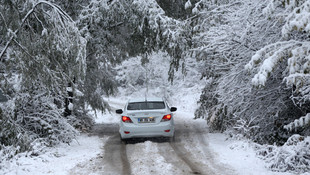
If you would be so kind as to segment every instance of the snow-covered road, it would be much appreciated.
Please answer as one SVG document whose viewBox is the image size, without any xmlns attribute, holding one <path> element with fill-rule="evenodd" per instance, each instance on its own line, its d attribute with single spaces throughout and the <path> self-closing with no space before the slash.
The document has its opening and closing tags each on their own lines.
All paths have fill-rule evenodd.
<svg viewBox="0 0 310 175">
<path fill-rule="evenodd" d="M 205 137 L 207 134 L 207 127 L 204 121 L 193 120 L 192 114 L 181 112 L 177 112 L 175 116 L 176 130 L 176 136 L 174 141 L 169 141 L 158 139 L 136 140 L 130 143 L 126 144 L 120 141 L 118 134 L 118 127 L 117 123 L 103 124 L 97 124 L 94 128 L 91 135 L 96 135 L 103 138 L 105 137 L 109 137 L 105 144 L 102 154 L 90 165 L 89 162 L 85 162 L 86 166 L 80 164 L 72 169 L 72 174 L 79 174 L 79 172 L 84 172 L 80 174 L 132 174 L 136 175 L 155 174 L 224 174 L 237 174 L 229 165 L 225 165 L 216 161 L 213 157 L 217 155 L 209 149 L 208 141 Z"/>
<path fill-rule="evenodd" d="M 126 144 L 120 141 L 118 130 L 119 116 L 112 112 L 102 115 L 98 114 L 97 122 L 98 124 L 94 126 L 90 136 L 97 136 L 104 140 L 103 148 L 100 153 L 94 158 L 79 164 L 71 169 L 70 174 L 108 174 L 112 175 L 121 174 L 143 175 L 148 174 L 160 175 L 175 174 L 185 175 L 192 174 L 228 175 L 239 174 L 243 175 L 278 174 L 290 174 L 288 173 L 280 173 L 272 172 L 265 168 L 263 162 L 256 157 L 255 153 L 248 143 L 241 141 L 230 140 L 223 134 L 213 134 L 209 133 L 207 124 L 204 119 L 198 119 L 194 120 L 194 114 L 183 108 L 175 113 L 174 117 L 176 130 L 175 133 L 175 140 L 171 141 L 163 140 L 154 138 L 154 139 L 135 140 Z M 113 109 L 122 108 L 124 100 L 106 99 L 111 104 Z"/>
<path fill-rule="evenodd" d="M 87 175 L 91 174 L 96 175 L 117 175 L 121 174 L 142 175 L 149 174 L 158 175 L 162 174 L 169 175 L 207 174 L 216 175 L 278 175 L 287 175 L 291 173 L 272 172 L 266 168 L 262 159 L 258 159 L 251 143 L 245 140 L 239 140 L 229 139 L 225 134 L 217 133 L 209 133 L 206 120 L 202 119 L 193 120 L 194 116 L 193 112 L 184 107 L 177 105 L 179 108 L 174 117 L 176 128 L 174 141 L 167 141 L 159 139 L 136 140 L 127 144 L 121 142 L 118 133 L 120 116 L 113 112 L 104 114 L 100 113 L 93 113 L 92 115 L 97 116 L 95 125 L 90 133 L 83 134 L 77 138 L 76 142 L 72 142 L 70 145 L 62 144 L 54 148 L 46 148 L 45 153 L 35 157 L 25 153 L 18 156 L 9 162 L 6 162 L 6 169 L 0 169 L 0 174 L 14 174 L 31 175 L 54 174 Z M 107 99 L 114 109 L 123 107 L 125 99 L 111 100 Z M 181 102 L 188 105 L 190 103 Z"/>
</svg>

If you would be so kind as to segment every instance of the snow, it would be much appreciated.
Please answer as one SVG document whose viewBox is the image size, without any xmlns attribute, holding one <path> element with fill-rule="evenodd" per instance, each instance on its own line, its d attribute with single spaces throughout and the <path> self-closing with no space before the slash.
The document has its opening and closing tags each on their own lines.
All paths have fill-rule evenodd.
<svg viewBox="0 0 310 175">
<path fill-rule="evenodd" d="M 102 153 L 102 148 L 107 138 L 100 138 L 93 136 L 91 137 L 85 134 L 80 135 L 82 136 L 77 137 L 76 141 L 73 141 L 70 145 L 62 144 L 54 148 L 45 148 L 45 153 L 38 156 L 27 155 L 27 153 L 19 154 L 17 157 L 10 161 L 5 163 L 4 169 L 0 169 L 0 174 L 5 174 L 10 175 L 16 174 L 31 175 L 54 174 L 67 174 L 74 166 L 80 162 L 87 161 L 96 156 Z"/>
<path fill-rule="evenodd" d="M 114 123 L 118 123 L 120 119 L 119 116 L 120 115 L 115 114 L 114 110 L 115 111 L 117 109 L 121 109 L 124 107 L 125 103 L 127 100 L 124 98 L 104 98 L 105 101 L 109 103 L 109 105 L 113 106 L 113 108 L 109 111 L 110 110 L 105 110 L 105 112 L 97 111 L 92 111 L 92 110 L 88 113 L 90 114 L 93 116 L 94 116 L 95 123 L 100 124 L 104 123 L 107 124 Z"/>
<path fill-rule="evenodd" d="M 70 145 L 62 144 L 55 148 L 48 148 L 45 153 L 36 157 L 31 156 L 21 155 L 17 158 L 11 161 L 6 163 L 5 169 L 0 170 L 0 174 L 23 174 L 27 175 L 46 174 L 68 174 L 77 165 L 82 162 L 86 162 L 99 155 L 104 156 L 103 149 L 102 149 L 107 138 L 90 137 L 86 135 L 82 135 L 76 139 L 79 142 L 74 142 Z M 232 167 L 236 174 L 243 175 L 259 175 L 263 174 L 276 175 L 287 175 L 291 173 L 272 172 L 267 169 L 263 161 L 257 157 L 254 149 L 251 143 L 243 140 L 239 140 L 227 139 L 226 135 L 218 133 L 207 133 L 203 136 L 207 141 L 212 154 L 216 156 L 212 156 L 217 163 L 226 165 L 226 168 Z M 148 141 L 145 142 L 127 145 L 127 153 L 128 159 L 132 168 L 132 173 L 136 175 L 153 174 L 182 174 L 181 168 L 182 168 L 168 162 L 162 152 L 163 149 L 159 143 Z M 204 152 L 204 148 L 198 145 L 191 147 L 193 143 L 199 143 L 198 139 L 193 137 L 192 144 L 185 139 L 187 151 L 193 152 L 193 155 L 197 162 L 207 165 L 208 161 Z M 204 125 L 204 119 L 193 120 L 192 116 L 184 115 L 179 115 L 175 118 L 183 122 L 186 121 L 188 125 Z M 171 154 L 172 150 L 166 150 L 167 154 Z M 188 113 L 180 112 L 177 114 L 188 114 Z M 309 173 L 304 173 L 304 175 L 309 175 Z"/>
<path fill-rule="evenodd" d="M 269 1 L 269 3 L 266 8 L 263 9 L 263 13 L 265 16 L 269 16 L 274 13 L 275 10 L 274 3 L 273 1 Z"/>
<path fill-rule="evenodd" d="M 95 114 L 94 112 L 95 120 L 95 122 L 99 124 L 106 123 L 117 123 L 119 120 L 118 116 L 119 118 L 119 116 L 114 113 L 110 111 L 107 110 L 103 113 L 99 111 L 98 110 Z"/>
<path fill-rule="evenodd" d="M 191 2 L 189 1 L 191 0 L 188 0 L 185 4 L 185 9 L 191 8 L 192 6 Z"/>
<path fill-rule="evenodd" d="M 193 15 L 194 14 L 198 14 L 199 11 L 196 5 L 192 10 Z"/>
<path fill-rule="evenodd" d="M 237 172 L 237 174 L 244 175 L 264 175 L 262 174 L 275 175 L 279 174 L 284 175 L 291 173 L 286 173 L 272 172 L 265 167 L 265 163 L 260 159 L 257 156 L 251 144 L 251 142 L 247 142 L 243 140 L 236 140 L 228 139 L 225 135 L 217 133 L 212 134 L 208 134 L 208 138 L 209 144 L 212 150 L 214 150 L 217 154 L 216 160 L 225 164 L 232 166 Z"/>
<path fill-rule="evenodd" d="M 71 102 L 70 104 L 69 102 L 68 109 L 72 111 L 74 106 Z"/>
<path fill-rule="evenodd" d="M 308 113 L 305 117 L 305 122 L 306 124 L 310 122 L 310 113 Z"/>
<path fill-rule="evenodd" d="M 45 27 L 42 31 L 42 32 L 41 36 L 45 36 L 48 35 L 48 32 L 46 28 Z"/>
<path fill-rule="evenodd" d="M 307 60 L 306 54 L 310 49 L 308 42 L 302 43 L 293 40 L 289 41 L 278 42 L 273 44 L 268 45 L 256 52 L 254 56 L 252 56 L 251 60 L 245 65 L 245 69 L 250 71 L 251 70 L 260 69 L 254 76 L 251 83 L 255 86 L 264 86 L 268 78 L 268 77 L 284 58 L 289 54 L 291 55 L 287 61 L 287 68 L 290 73 L 283 78 L 288 84 L 294 84 L 298 86 L 302 86 L 305 82 L 305 81 L 301 79 L 307 79 L 307 75 L 303 72 L 307 72 L 308 65 Z"/>
<path fill-rule="evenodd" d="M 210 159 L 213 159 L 214 165 L 211 165 L 213 169 L 221 174 L 228 174 L 251 175 L 260 175 L 264 174 L 273 175 L 287 175 L 291 173 L 272 172 L 266 168 L 265 162 L 258 158 L 256 154 L 255 148 L 255 144 L 250 141 L 244 140 L 239 140 L 228 138 L 228 136 L 224 134 L 220 133 L 211 133 L 205 132 L 203 138 L 197 137 L 193 137 L 191 143 L 186 140 L 184 142 L 187 150 L 191 152 L 194 155 L 198 162 L 200 162 L 205 165 L 210 165 Z M 176 119 L 181 121 L 182 123 L 186 123 L 186 127 L 191 128 L 191 127 L 202 128 L 206 129 L 207 127 L 206 122 L 202 119 L 193 120 L 193 114 L 187 112 L 179 111 L 177 115 Z M 225 165 L 226 171 L 222 172 L 218 167 L 224 167 Z M 207 145 L 201 144 L 202 140 L 205 140 Z M 210 158 L 210 153 L 213 155 Z"/>
<path fill-rule="evenodd" d="M 290 13 L 288 15 L 286 19 L 286 23 L 282 29 L 282 35 L 284 36 L 288 36 L 291 31 L 294 30 L 309 32 L 310 30 L 310 25 L 309 21 L 310 13 L 310 3 L 309 1 L 305 1 L 301 6 L 296 8 Z"/>
<path fill-rule="evenodd" d="M 150 141 L 146 141 L 146 142 L 134 144 L 135 145 L 128 145 L 128 157 L 132 168 L 133 174 L 138 175 L 152 174 L 163 175 L 170 174 L 174 174 L 177 170 L 172 164 L 168 163 L 162 155 L 160 155 L 158 147 L 158 143 L 155 143 Z"/>
<path fill-rule="evenodd" d="M 309 124 L 310 120 L 310 113 L 306 114 L 308 115 L 303 116 L 298 119 L 296 119 L 292 122 L 284 126 L 284 129 L 286 129 L 290 131 L 293 131 L 291 130 L 296 129 L 300 127 L 304 127 L 305 125 Z"/>
</svg>

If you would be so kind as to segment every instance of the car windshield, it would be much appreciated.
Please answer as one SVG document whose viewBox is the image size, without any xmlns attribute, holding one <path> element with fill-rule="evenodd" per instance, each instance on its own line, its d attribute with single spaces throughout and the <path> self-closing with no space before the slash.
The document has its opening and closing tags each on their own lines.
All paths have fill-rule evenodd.
<svg viewBox="0 0 310 175">
<path fill-rule="evenodd" d="M 165 107 L 165 103 L 163 101 L 159 102 L 158 101 L 154 102 L 150 101 L 146 101 L 144 102 L 133 102 L 128 104 L 127 109 L 128 110 L 145 110 L 160 109 L 164 109 Z"/>
</svg>

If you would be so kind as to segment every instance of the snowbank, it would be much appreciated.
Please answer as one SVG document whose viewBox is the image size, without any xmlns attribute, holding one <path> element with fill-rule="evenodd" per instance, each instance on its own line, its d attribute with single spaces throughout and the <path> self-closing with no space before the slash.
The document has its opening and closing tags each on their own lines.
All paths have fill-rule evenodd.
<svg viewBox="0 0 310 175">
<path fill-rule="evenodd" d="M 80 162 L 87 161 L 96 156 L 102 152 L 102 148 L 107 138 L 90 137 L 84 134 L 83 134 L 74 141 L 70 145 L 64 144 L 60 144 L 59 146 L 52 148 L 46 148 L 44 153 L 40 155 L 36 156 L 32 155 L 28 155 L 28 153 L 23 153 L 16 156 L 9 162 L 2 162 L 5 168 L 0 170 L 0 174 L 15 175 L 15 174 L 30 175 L 55 174 L 67 174 L 74 166 Z"/>
</svg>

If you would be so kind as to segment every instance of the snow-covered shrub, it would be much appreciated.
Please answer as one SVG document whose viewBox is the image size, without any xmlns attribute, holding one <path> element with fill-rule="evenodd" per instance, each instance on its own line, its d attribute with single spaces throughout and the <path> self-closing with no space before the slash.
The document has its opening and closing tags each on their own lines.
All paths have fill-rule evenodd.
<svg viewBox="0 0 310 175">
<path fill-rule="evenodd" d="M 266 146 L 257 146 L 257 153 L 259 157 L 266 161 L 269 168 L 274 171 L 286 172 L 301 173 L 310 172 L 310 137 L 305 137 L 298 135 L 292 135 L 283 146 L 274 146 L 270 145 Z"/>
<path fill-rule="evenodd" d="M 37 83 L 32 88 L 32 90 L 26 90 L 28 91 L 17 95 L 15 102 L 15 106 L 14 119 L 15 123 L 22 127 L 25 133 L 28 137 L 31 142 L 37 139 L 41 140 L 44 145 L 51 146 L 63 142 L 68 143 L 77 135 L 77 131 L 69 124 L 68 119 L 63 117 L 64 108 L 63 99 L 59 96 L 53 96 L 47 92 Z"/>
<path fill-rule="evenodd" d="M 9 111 L 13 109 L 11 108 L 6 108 L 6 110 L 2 111 L 1 107 L 0 110 L 0 159 L 0 163 L 2 158 L 3 160 L 11 158 L 18 153 L 23 152 L 31 149 L 30 141 L 27 138 L 22 127 L 17 124 L 13 117 L 14 116 L 13 111 Z"/>
<path fill-rule="evenodd" d="M 298 111 L 292 109 L 293 104 L 290 99 L 290 91 L 280 91 L 281 87 L 285 86 L 285 84 L 279 87 L 279 82 L 281 85 L 281 80 L 275 77 L 282 75 L 282 70 L 279 68 L 276 75 L 267 82 L 266 86 L 266 90 L 252 89 L 252 85 L 247 82 L 251 79 L 242 68 L 243 64 L 238 67 L 242 70 L 240 71 L 235 70 L 235 72 L 221 77 L 217 83 L 208 85 L 204 90 L 200 100 L 201 106 L 197 111 L 196 114 L 203 109 L 201 116 L 205 116 L 211 129 L 221 131 L 228 129 L 233 130 L 235 134 L 240 134 L 257 142 L 262 143 L 267 143 L 282 142 L 287 139 L 286 132 L 283 128 L 279 127 L 285 125 L 280 122 L 287 121 L 291 116 L 299 115 Z M 203 111 L 205 111 L 205 115 L 203 115 Z"/>
<path fill-rule="evenodd" d="M 294 30 L 301 32 L 310 32 L 310 25 L 309 21 L 310 13 L 310 2 L 306 0 L 294 0 L 294 1 L 289 4 L 290 3 L 288 3 L 286 8 L 291 9 L 290 12 L 286 18 L 286 24 L 283 26 L 282 33 L 284 37 L 289 37 L 290 33 Z"/>
<path fill-rule="evenodd" d="M 147 73 L 145 69 L 142 65 L 141 60 L 143 58 L 139 57 L 136 57 L 126 60 L 120 65 L 116 67 L 116 71 L 118 72 L 117 79 L 118 80 L 120 85 L 127 88 L 131 89 L 135 87 L 143 86 L 145 84 L 146 78 L 146 73 Z"/>
<path fill-rule="evenodd" d="M 185 9 L 188 9 L 192 7 L 192 2 L 191 4 L 190 0 L 188 0 L 185 4 Z"/>
</svg>

